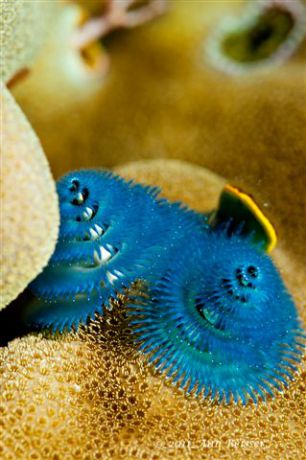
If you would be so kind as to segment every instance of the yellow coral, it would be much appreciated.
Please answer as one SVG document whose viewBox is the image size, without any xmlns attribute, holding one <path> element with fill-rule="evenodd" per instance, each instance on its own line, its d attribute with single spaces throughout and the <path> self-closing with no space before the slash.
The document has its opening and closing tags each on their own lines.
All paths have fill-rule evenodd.
<svg viewBox="0 0 306 460">
<path fill-rule="evenodd" d="M 49 21 L 52 20 L 57 9 L 58 0 L 47 1 L 7 0 L 1 0 L 0 11 L 0 21 L 1 35 L 0 39 L 1 57 L 1 72 L 0 79 L 6 82 L 12 78 L 16 73 L 25 67 L 28 67 L 44 42 L 47 34 Z"/>
<path fill-rule="evenodd" d="M 123 297 L 103 319 L 99 317 L 78 332 L 60 336 L 31 335 L 14 341 L 0 351 L 0 422 L 3 434 L 0 443 L 1 459 L 45 459 L 55 460 L 69 458 L 92 459 L 150 459 L 158 460 L 194 458 L 229 459 L 287 458 L 305 458 L 303 415 L 305 411 L 305 370 L 299 373 L 290 388 L 266 404 L 256 407 L 252 404 L 244 408 L 232 405 L 227 407 L 187 397 L 146 364 L 145 359 L 135 350 L 124 313 Z M 154 161 L 133 164 L 116 169 L 123 175 L 163 186 L 165 195 L 172 199 L 184 198 L 195 208 L 205 211 L 215 205 L 224 180 L 200 168 L 182 162 Z M 299 306 L 304 302 L 303 280 L 296 277 L 292 258 L 287 258 L 284 252 L 275 250 L 280 267 L 285 268 L 284 276 Z"/>
<path fill-rule="evenodd" d="M 58 223 L 57 197 L 55 191 L 55 186 L 46 160 L 39 141 L 19 108 L 10 94 L 5 87 L 1 85 L 1 129 L 2 133 L 1 146 L 2 167 L 1 176 L 1 220 L 0 224 L 1 246 L 0 256 L 1 260 L 0 300 L 0 309 L 14 299 L 39 272 L 47 262 L 54 248 L 57 235 Z"/>
</svg>

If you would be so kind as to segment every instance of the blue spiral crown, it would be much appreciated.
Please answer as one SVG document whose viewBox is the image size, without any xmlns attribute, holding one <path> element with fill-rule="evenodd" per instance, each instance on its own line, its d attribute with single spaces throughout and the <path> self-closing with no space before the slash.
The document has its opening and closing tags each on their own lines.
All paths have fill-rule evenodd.
<svg viewBox="0 0 306 460">
<path fill-rule="evenodd" d="M 192 234 L 195 230 L 204 231 L 207 227 L 204 217 L 184 207 L 179 203 L 171 203 L 158 197 L 159 189 L 155 187 L 147 187 L 127 181 L 109 172 L 104 171 L 84 170 L 67 174 L 56 184 L 59 197 L 61 221 L 58 242 L 54 253 L 48 265 L 30 286 L 37 299 L 26 313 L 26 322 L 42 327 L 50 327 L 61 330 L 70 328 L 93 317 L 96 312 L 103 313 L 103 307 L 108 307 L 110 298 L 114 297 L 137 279 L 147 279 L 160 271 L 160 267 L 164 265 L 168 249 L 177 244 L 188 234 Z"/>
<path fill-rule="evenodd" d="M 237 235 L 228 236 L 225 230 L 202 234 L 195 232 L 183 251 L 175 251 L 171 254 L 167 267 L 151 287 L 149 296 L 134 295 L 128 312 L 140 350 L 149 355 L 149 360 L 175 383 L 187 391 L 227 402 L 240 400 L 244 405 L 250 397 L 256 402 L 259 396 L 264 399 L 267 393 L 271 395 L 290 379 L 302 352 L 304 335 L 299 325 L 295 306 L 270 258 L 248 238 Z"/>
</svg>

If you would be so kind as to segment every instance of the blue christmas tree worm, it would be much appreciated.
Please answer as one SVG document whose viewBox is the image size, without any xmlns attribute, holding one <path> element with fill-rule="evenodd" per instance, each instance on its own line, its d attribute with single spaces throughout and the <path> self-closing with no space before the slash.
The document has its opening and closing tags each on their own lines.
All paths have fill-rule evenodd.
<svg viewBox="0 0 306 460">
<path fill-rule="evenodd" d="M 37 299 L 29 307 L 25 313 L 26 322 L 42 327 L 52 327 L 60 330 L 74 326 L 94 316 L 95 312 L 103 313 L 103 308 L 109 306 L 109 299 L 116 296 L 137 279 L 146 279 L 158 273 L 167 258 L 168 251 L 173 245 L 184 244 L 187 235 L 191 234 L 197 229 L 201 232 L 207 228 L 206 218 L 186 208 L 179 203 L 171 203 L 158 197 L 159 189 L 128 182 L 110 172 L 89 170 L 70 173 L 58 182 L 57 189 L 59 197 L 61 221 L 58 242 L 54 253 L 48 265 L 30 286 Z"/>
<path fill-rule="evenodd" d="M 300 327 L 295 306 L 270 258 L 262 249 L 262 245 L 255 246 L 252 236 L 230 233 L 225 229 L 205 233 L 193 232 L 183 251 L 173 251 L 169 258 L 167 267 L 150 286 L 149 295 L 143 296 L 135 293 L 128 312 L 140 350 L 148 355 L 150 361 L 163 373 L 187 392 L 192 392 L 227 402 L 233 401 L 245 404 L 250 397 L 256 402 L 259 397 L 265 399 L 266 393 L 273 395 L 275 389 L 280 389 L 291 378 L 302 353 L 304 335 Z"/>
</svg>

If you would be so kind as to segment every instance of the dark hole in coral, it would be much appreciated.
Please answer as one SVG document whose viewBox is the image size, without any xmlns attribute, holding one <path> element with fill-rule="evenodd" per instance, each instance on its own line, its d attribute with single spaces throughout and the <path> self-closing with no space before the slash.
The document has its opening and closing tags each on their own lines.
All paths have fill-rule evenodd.
<svg viewBox="0 0 306 460">
<path fill-rule="evenodd" d="M 236 61 L 244 63 L 250 62 L 254 62 L 271 57 L 277 50 L 288 38 L 290 33 L 294 27 L 295 19 L 291 13 L 283 8 L 277 7 L 272 7 L 260 13 L 254 25 L 233 32 L 224 37 L 222 45 L 224 53 L 229 57 Z"/>
<path fill-rule="evenodd" d="M 34 330 L 34 328 L 29 327 L 23 322 L 22 317 L 22 312 L 26 303 L 30 302 L 33 297 L 29 290 L 26 290 L 18 296 L 15 300 L 8 305 L 5 309 L 0 311 L 0 346 L 6 346 L 8 342 L 18 337 L 21 337 L 25 335 Z"/>
</svg>

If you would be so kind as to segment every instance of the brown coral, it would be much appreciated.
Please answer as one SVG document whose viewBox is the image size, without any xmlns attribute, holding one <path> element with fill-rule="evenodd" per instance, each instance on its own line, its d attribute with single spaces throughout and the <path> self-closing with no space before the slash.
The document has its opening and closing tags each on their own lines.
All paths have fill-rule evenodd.
<svg viewBox="0 0 306 460">
<path fill-rule="evenodd" d="M 45 41 L 48 29 L 47 25 L 54 17 L 56 13 L 58 5 L 58 0 L 54 0 L 45 2 L 21 0 L 1 0 L 0 11 L 0 22 L 1 34 L 0 38 L 1 58 L 1 72 L 0 79 L 7 82 L 17 73 L 22 69 L 29 66 Z"/>
<path fill-rule="evenodd" d="M 57 235 L 58 221 L 57 199 L 54 182 L 51 176 L 49 168 L 40 144 L 31 127 L 12 97 L 5 87 L 1 85 L 1 152 L 2 160 L 1 183 L 1 221 L 0 225 L 1 239 L 1 252 L 0 309 L 14 299 L 39 272 L 47 262 L 54 248 Z"/>
<path fill-rule="evenodd" d="M 0 422 L 3 428 L 0 450 L 3 459 L 33 458 L 58 459 L 74 458 L 91 459 L 154 459 L 213 458 L 218 459 L 303 458 L 306 452 L 303 440 L 305 428 L 303 418 L 305 407 L 304 397 L 306 372 L 301 370 L 290 388 L 266 404 L 250 405 L 245 408 L 232 405 L 227 407 L 187 397 L 147 365 L 144 358 L 135 351 L 124 313 L 124 299 L 120 299 L 104 319 L 98 318 L 76 333 L 60 336 L 31 335 L 22 339 L 17 339 L 0 352 L 0 381 L 2 390 L 0 404 Z M 204 211 L 212 207 L 223 184 L 223 180 L 198 167 L 179 162 L 156 161 L 119 167 L 121 174 L 161 185 L 165 194 L 173 199 L 181 199 L 187 184 L 191 191 L 185 195 L 190 205 Z M 276 255 L 289 287 L 292 291 L 299 306 L 304 302 L 303 280 L 296 277 L 294 262 L 279 250 Z"/>
</svg>

